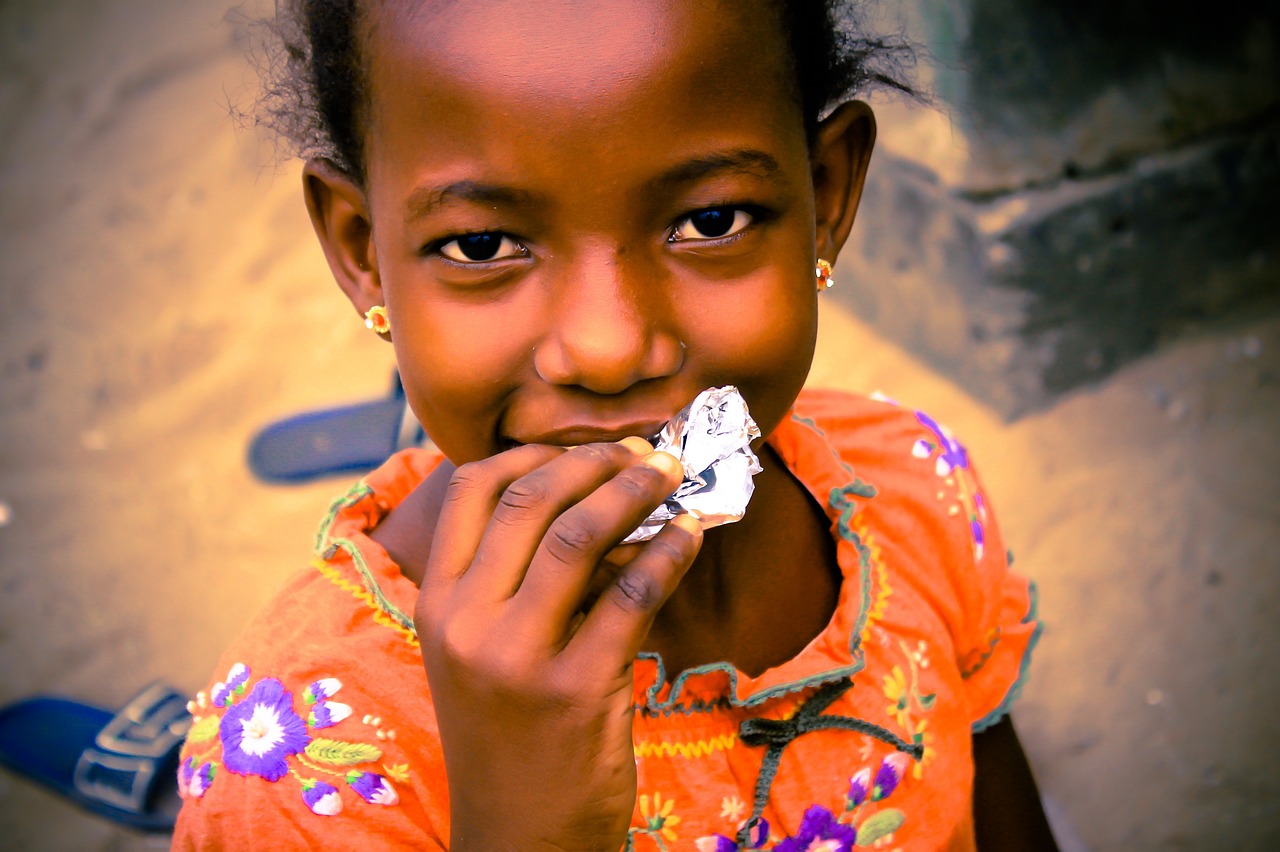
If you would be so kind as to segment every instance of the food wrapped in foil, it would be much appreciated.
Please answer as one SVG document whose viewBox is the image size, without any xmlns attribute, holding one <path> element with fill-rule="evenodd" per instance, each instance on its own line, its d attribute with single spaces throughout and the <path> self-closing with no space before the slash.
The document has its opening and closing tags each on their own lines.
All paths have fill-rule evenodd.
<svg viewBox="0 0 1280 852">
<path fill-rule="evenodd" d="M 671 419 L 654 440 L 656 450 L 668 452 L 680 460 L 684 470 L 684 480 L 674 493 L 625 539 L 626 543 L 649 540 L 677 514 L 689 514 L 698 520 L 704 529 L 740 520 L 754 491 L 752 477 L 763 469 L 749 446 L 761 434 L 750 415 L 745 401 L 735 386 L 724 386 L 703 391 L 684 409 Z"/>
</svg>

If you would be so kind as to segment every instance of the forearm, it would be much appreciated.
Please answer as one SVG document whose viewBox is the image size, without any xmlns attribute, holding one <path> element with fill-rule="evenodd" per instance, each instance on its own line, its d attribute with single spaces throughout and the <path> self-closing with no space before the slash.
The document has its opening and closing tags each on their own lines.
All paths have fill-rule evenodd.
<svg viewBox="0 0 1280 852">
<path fill-rule="evenodd" d="M 973 738 L 975 773 L 973 805 L 977 848 L 983 852 L 1042 850 L 1056 850 L 1057 846 L 1043 810 L 1035 780 L 1010 718 L 1006 718 Z"/>
</svg>

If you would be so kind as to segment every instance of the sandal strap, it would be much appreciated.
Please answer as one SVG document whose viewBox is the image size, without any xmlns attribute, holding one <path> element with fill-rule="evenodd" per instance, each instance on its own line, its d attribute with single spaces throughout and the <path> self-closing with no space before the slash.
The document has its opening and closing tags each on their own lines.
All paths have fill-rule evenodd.
<svg viewBox="0 0 1280 852">
<path fill-rule="evenodd" d="M 146 798 L 154 783 L 162 761 L 178 749 L 191 725 L 186 698 L 163 684 L 154 682 L 135 696 L 98 732 L 93 746 L 84 750 L 77 763 L 73 776 L 73 785 L 77 792 L 89 798 L 135 813 L 143 813 L 146 808 Z"/>
</svg>

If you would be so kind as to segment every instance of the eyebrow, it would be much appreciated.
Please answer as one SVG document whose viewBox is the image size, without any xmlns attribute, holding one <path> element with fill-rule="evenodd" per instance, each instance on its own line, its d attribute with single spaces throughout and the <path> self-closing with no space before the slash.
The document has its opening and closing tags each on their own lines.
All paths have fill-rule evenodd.
<svg viewBox="0 0 1280 852">
<path fill-rule="evenodd" d="M 651 186 L 675 186 L 722 174 L 742 174 L 767 179 L 775 177 L 783 172 L 776 158 L 765 152 L 753 149 L 741 149 L 716 153 L 691 159 L 673 166 L 649 182 Z M 406 201 L 406 209 L 410 222 L 422 218 L 447 203 L 458 201 L 491 206 L 527 204 L 539 198 L 532 192 L 501 185 L 462 179 L 441 187 L 421 187 L 413 191 Z"/>
<path fill-rule="evenodd" d="M 407 213 L 411 221 L 421 218 L 447 203 L 457 201 L 493 206 L 526 203 L 534 199 L 535 195 L 528 191 L 505 186 L 468 180 L 462 180 L 440 187 L 423 187 L 413 190 L 406 202 Z"/>
<path fill-rule="evenodd" d="M 752 149 L 739 149 L 702 156 L 677 164 L 655 178 L 652 184 L 669 186 L 688 183 L 711 176 L 723 174 L 743 174 L 767 179 L 775 177 L 783 172 L 777 159 L 764 151 Z"/>
</svg>

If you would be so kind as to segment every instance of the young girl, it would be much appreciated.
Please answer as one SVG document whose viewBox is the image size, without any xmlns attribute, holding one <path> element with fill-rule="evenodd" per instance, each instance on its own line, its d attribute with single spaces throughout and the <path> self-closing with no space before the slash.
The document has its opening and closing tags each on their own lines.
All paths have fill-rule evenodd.
<svg viewBox="0 0 1280 852">
<path fill-rule="evenodd" d="M 876 78 L 887 46 L 838 34 L 830 4 L 798 2 L 315 0 L 281 12 L 304 108 L 292 122 L 307 150 L 305 200 L 335 278 L 370 327 L 393 343 L 409 403 L 440 450 L 401 452 L 336 502 L 317 536 L 316 555 L 226 657 L 213 688 L 198 697 L 178 779 L 185 799 L 177 847 L 547 849 L 1052 848 L 1034 784 L 1007 716 L 1037 631 L 1028 584 L 1007 571 L 1005 550 L 964 448 L 927 416 L 883 401 L 801 390 L 814 352 L 818 293 L 851 228 L 876 131 L 869 107 L 842 98 Z M 738 386 L 763 434 L 755 493 L 743 521 L 703 532 L 690 516 L 679 516 L 647 543 L 619 544 L 681 482 L 679 463 L 645 441 L 704 388 Z"/>
</svg>

